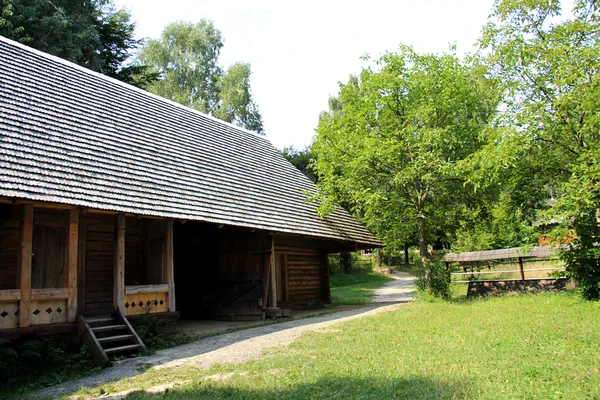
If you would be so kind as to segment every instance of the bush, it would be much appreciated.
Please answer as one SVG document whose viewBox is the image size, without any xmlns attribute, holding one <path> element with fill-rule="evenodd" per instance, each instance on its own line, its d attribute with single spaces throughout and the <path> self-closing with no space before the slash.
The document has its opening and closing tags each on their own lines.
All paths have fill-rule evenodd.
<svg viewBox="0 0 600 400">
<path fill-rule="evenodd" d="M 21 340 L 11 341 L 0 338 L 0 386 L 17 386 L 24 389 L 24 384 L 34 387 L 45 386 L 59 383 L 71 379 L 86 375 L 97 369 L 88 354 L 85 346 L 79 347 L 71 338 L 59 337 L 50 337 L 31 340 Z"/>
<path fill-rule="evenodd" d="M 370 257 L 361 257 L 356 251 L 351 253 L 346 253 L 334 254 L 329 256 L 329 269 L 331 274 L 335 274 L 339 273 L 346 274 L 358 272 L 368 272 L 372 271 L 372 266 Z"/>
<path fill-rule="evenodd" d="M 427 261 L 424 268 L 418 276 L 415 283 L 419 291 L 428 293 L 438 298 L 448 299 L 451 297 L 450 282 L 451 277 L 450 272 L 442 261 Z"/>
<path fill-rule="evenodd" d="M 583 298 L 590 300 L 596 300 L 600 299 L 600 247 L 596 246 L 600 239 L 600 228 L 596 216 L 596 209 L 588 211 L 587 215 L 582 215 L 575 223 L 575 227 L 577 235 L 574 241 L 569 244 L 569 248 L 561 253 L 561 257 L 565 262 L 567 276 L 576 281 L 577 287 Z"/>
</svg>

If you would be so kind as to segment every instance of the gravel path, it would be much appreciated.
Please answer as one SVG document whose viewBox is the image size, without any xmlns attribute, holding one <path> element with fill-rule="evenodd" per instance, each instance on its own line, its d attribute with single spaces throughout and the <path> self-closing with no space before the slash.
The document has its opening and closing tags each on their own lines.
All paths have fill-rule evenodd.
<svg viewBox="0 0 600 400">
<path fill-rule="evenodd" d="M 71 394 L 83 387 L 89 387 L 138 375 L 147 367 L 162 368 L 185 368 L 191 366 L 206 369 L 217 363 L 230 363 L 239 364 L 250 360 L 259 358 L 265 349 L 289 344 L 298 339 L 304 332 L 322 330 L 332 325 L 351 320 L 394 310 L 402 303 L 412 300 L 414 278 L 406 274 L 395 274 L 393 281 L 376 290 L 373 304 L 353 309 L 320 316 L 242 330 L 201 340 L 179 347 L 158 351 L 154 355 L 122 361 L 96 375 L 43 389 L 33 394 L 34 398 L 46 397 L 55 398 Z M 127 393 L 123 392 L 106 398 L 117 399 L 124 397 Z"/>
<path fill-rule="evenodd" d="M 373 303 L 403 302 L 412 301 L 415 290 L 414 285 L 415 277 L 407 273 L 393 271 L 390 277 L 394 278 L 394 281 L 390 281 L 380 288 L 375 290 L 374 293 Z"/>
</svg>

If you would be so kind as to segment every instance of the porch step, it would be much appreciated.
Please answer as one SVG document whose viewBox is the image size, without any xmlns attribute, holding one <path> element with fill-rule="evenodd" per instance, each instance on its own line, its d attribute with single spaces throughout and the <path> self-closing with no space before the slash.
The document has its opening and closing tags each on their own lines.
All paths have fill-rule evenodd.
<svg viewBox="0 0 600 400">
<path fill-rule="evenodd" d="M 98 341 L 102 344 L 118 341 L 127 340 L 133 339 L 135 337 L 131 334 L 123 334 L 125 335 L 107 336 L 109 337 L 98 338 Z"/>
<path fill-rule="evenodd" d="M 137 350 L 141 348 L 141 345 L 137 344 L 130 344 L 132 345 L 127 345 L 111 348 L 105 349 L 106 354 L 107 353 L 113 353 L 129 351 L 133 350 Z"/>
<path fill-rule="evenodd" d="M 122 330 L 127 328 L 127 326 L 125 325 L 104 325 L 106 326 L 101 326 L 93 327 L 91 328 L 94 333 L 98 333 L 111 331 Z"/>
<path fill-rule="evenodd" d="M 78 318 L 78 329 L 84 343 L 87 347 L 90 354 L 99 366 L 103 367 L 110 364 L 109 355 L 118 355 L 123 353 L 140 352 L 147 352 L 146 347 L 132 327 L 129 322 L 121 312 L 116 312 L 111 316 L 103 316 L 91 318 L 81 317 Z"/>
</svg>

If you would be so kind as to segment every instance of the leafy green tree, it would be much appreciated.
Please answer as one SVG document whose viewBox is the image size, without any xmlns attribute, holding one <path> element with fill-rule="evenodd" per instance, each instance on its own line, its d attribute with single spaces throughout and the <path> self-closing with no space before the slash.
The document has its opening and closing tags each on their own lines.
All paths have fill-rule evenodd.
<svg viewBox="0 0 600 400">
<path fill-rule="evenodd" d="M 561 10 L 559 0 L 505 0 L 496 2 L 491 19 L 483 33 L 481 45 L 489 53 L 488 62 L 493 76 L 503 83 L 502 88 L 505 101 L 496 123 L 498 135 L 491 137 L 486 150 L 480 154 L 481 174 L 493 179 L 508 176 L 521 184 L 511 192 L 530 191 L 523 199 L 533 204 L 536 194 L 531 191 L 546 192 L 551 188 L 559 201 L 544 215 L 560 223 L 555 232 L 557 239 L 571 242 L 572 252 L 566 252 L 567 269 L 578 281 L 584 295 L 589 298 L 599 298 L 600 269 L 594 243 L 596 232 L 595 211 L 600 203 L 596 171 L 600 120 L 600 18 L 598 2 L 590 0 L 577 0 L 571 16 L 558 20 Z"/>
<path fill-rule="evenodd" d="M 299 150 L 292 146 L 288 147 L 284 147 L 281 151 L 282 155 L 293 165 L 311 180 L 316 183 L 317 181 L 317 177 L 313 169 L 313 164 L 315 159 L 315 155 L 312 151 L 310 146 L 306 147 L 305 149 Z"/>
<path fill-rule="evenodd" d="M 0 17 L 0 34 L 4 36 L 73 62 L 93 70 L 126 82 L 143 86 L 155 77 L 147 73 L 145 65 L 130 66 L 126 62 L 131 52 L 140 45 L 142 41 L 134 39 L 135 23 L 131 21 L 129 12 L 124 9 L 117 9 L 111 0 L 61 0 L 47 1 L 25 0 L 2 0 L 2 7 Z"/>
<path fill-rule="evenodd" d="M 223 43 L 221 32 L 209 20 L 203 19 L 196 24 L 188 22 L 177 22 L 167 25 L 158 39 L 149 40 L 138 55 L 138 62 L 143 65 L 150 65 L 160 78 L 148 87 L 148 91 L 224 120 L 241 126 L 259 133 L 263 132 L 262 118 L 252 97 L 250 87 L 250 64 L 236 63 L 229 67 L 225 74 L 219 65 L 218 60 Z"/>
<path fill-rule="evenodd" d="M 421 257 L 427 257 L 429 244 L 440 227 L 447 227 L 457 203 L 463 202 L 467 193 L 460 163 L 481 147 L 480 133 L 494 112 L 497 103 L 493 82 L 483 78 L 484 70 L 465 65 L 453 54 L 434 55 L 430 54 L 420 55 L 408 46 L 401 46 L 399 53 L 389 53 L 376 61 L 374 67 L 364 69 L 359 77 L 352 77 L 347 84 L 341 84 L 339 95 L 335 102 L 339 108 L 321 116 L 313 149 L 317 156 L 315 165 L 319 180 L 321 212 L 327 213 L 335 203 L 341 203 L 358 216 L 387 243 L 405 244 L 417 235 Z"/>
</svg>

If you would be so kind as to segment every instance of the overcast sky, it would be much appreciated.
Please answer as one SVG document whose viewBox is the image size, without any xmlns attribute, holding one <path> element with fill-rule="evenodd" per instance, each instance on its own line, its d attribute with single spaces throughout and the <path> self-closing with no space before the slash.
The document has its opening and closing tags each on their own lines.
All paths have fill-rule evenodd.
<svg viewBox="0 0 600 400">
<path fill-rule="evenodd" d="M 222 33 L 224 42 L 220 60 L 223 68 L 237 61 L 249 62 L 252 67 L 251 88 L 262 115 L 267 138 L 278 148 L 292 145 L 301 149 L 310 143 L 317 125 L 319 113 L 327 108 L 329 96 L 337 94 L 339 81 L 346 81 L 349 75 L 358 73 L 365 64 L 359 59 L 362 54 L 377 56 L 387 51 L 395 51 L 400 43 L 413 45 L 418 52 L 444 52 L 451 43 L 457 43 L 459 54 L 470 53 L 492 8 L 493 0 L 374 0 L 352 1 L 305 0 L 301 2 L 257 0 L 245 1 L 208 0 L 115 0 L 116 5 L 128 8 L 137 24 L 137 37 L 158 37 L 166 23 L 182 20 L 195 22 L 202 18 L 210 19 Z"/>
</svg>

